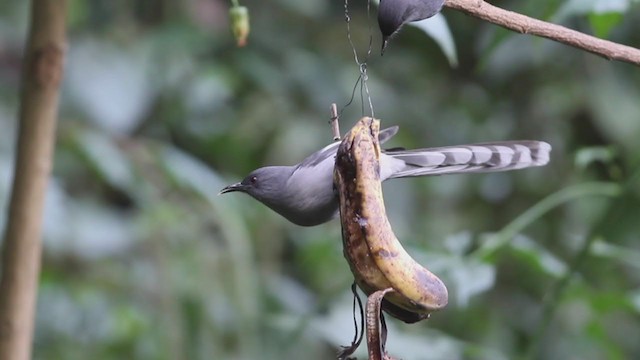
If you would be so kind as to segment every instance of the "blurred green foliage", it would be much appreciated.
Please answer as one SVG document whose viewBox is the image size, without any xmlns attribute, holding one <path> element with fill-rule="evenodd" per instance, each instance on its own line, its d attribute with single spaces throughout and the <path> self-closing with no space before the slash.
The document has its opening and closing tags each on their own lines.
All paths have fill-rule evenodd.
<svg viewBox="0 0 640 360">
<path fill-rule="evenodd" d="M 347 41 L 342 2 L 308 0 L 242 1 L 250 10 L 252 32 L 245 48 L 237 48 L 228 26 L 228 2 L 213 0 L 70 1 L 69 46 L 60 115 L 55 167 L 46 203 L 45 243 L 34 355 L 35 359 L 331 359 L 339 345 L 348 345 L 353 335 L 349 286 L 353 280 L 342 254 L 338 221 L 313 228 L 297 228 L 245 195 L 216 196 L 220 189 L 261 165 L 295 163 L 330 141 L 328 105 L 347 103 L 359 72 Z M 553 145 L 552 162 L 546 167 L 507 173 L 447 176 L 395 181 L 385 184 L 385 198 L 394 228 L 412 255 L 443 278 L 452 293 L 449 307 L 428 321 L 409 326 L 390 320 L 389 353 L 404 359 L 627 359 L 640 358 L 640 179 L 640 71 L 630 65 L 613 62 L 550 41 L 516 34 L 447 9 L 443 13 L 456 45 L 458 66 L 453 69 L 438 45 L 448 41 L 438 36 L 438 43 L 414 26 L 405 28 L 381 58 L 377 54 L 380 41 L 374 13 L 368 26 L 365 2 L 350 1 L 352 39 L 363 55 L 372 31 L 374 52 L 369 63 L 369 86 L 377 116 L 387 125 L 402 125 L 391 146 L 422 147 L 525 138 L 545 140 Z M 3 2 L 0 6 L 0 227 L 4 226 L 13 158 L 21 55 L 29 13 L 26 2 Z M 636 2 L 577 1 L 499 1 L 500 6 L 640 48 L 640 12 Z M 345 131 L 362 115 L 359 96 L 340 118 Z"/>
</svg>

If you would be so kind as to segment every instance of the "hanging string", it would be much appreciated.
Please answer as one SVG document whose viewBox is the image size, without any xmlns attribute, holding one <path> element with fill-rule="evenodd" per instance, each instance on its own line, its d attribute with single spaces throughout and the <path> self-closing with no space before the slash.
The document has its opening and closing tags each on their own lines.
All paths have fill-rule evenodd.
<svg viewBox="0 0 640 360">
<path fill-rule="evenodd" d="M 354 337 L 350 346 L 343 346 L 337 357 L 339 360 L 350 359 L 354 359 L 350 357 L 356 350 L 359 346 L 364 336 L 366 330 L 365 327 L 365 315 L 363 306 L 360 298 L 357 292 L 357 286 L 354 281 L 351 286 L 351 289 L 353 296 L 352 312 L 355 330 Z M 360 317 L 360 326 L 359 328 L 356 316 L 356 303 L 359 311 L 357 313 Z"/>
<path fill-rule="evenodd" d="M 370 116 L 374 118 L 374 110 L 368 83 L 367 62 L 371 55 L 373 39 L 371 27 L 371 0 L 367 0 L 367 21 L 369 36 L 369 42 L 367 51 L 364 60 L 360 61 L 357 50 L 353 42 L 351 35 L 351 26 L 350 28 L 351 19 L 348 0 L 345 0 L 344 5 L 344 11 L 347 30 L 347 37 L 353 53 L 355 63 L 358 65 L 359 75 L 353 88 L 350 100 L 344 105 L 340 111 L 340 115 L 352 102 L 355 97 L 356 90 L 360 85 L 361 110 L 363 117 L 365 114 L 365 95 L 366 97 L 366 102 L 369 106 Z"/>
</svg>

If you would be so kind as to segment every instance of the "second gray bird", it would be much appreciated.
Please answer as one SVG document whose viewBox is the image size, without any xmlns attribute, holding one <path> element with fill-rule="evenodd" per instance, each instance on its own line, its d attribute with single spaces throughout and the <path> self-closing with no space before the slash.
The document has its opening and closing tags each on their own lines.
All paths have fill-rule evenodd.
<svg viewBox="0 0 640 360">
<path fill-rule="evenodd" d="M 338 215 L 338 199 L 333 186 L 333 171 L 339 142 L 334 142 L 309 156 L 300 163 L 292 166 L 269 166 L 254 170 L 240 182 L 228 186 L 221 190 L 220 194 L 237 191 L 245 193 L 253 197 L 295 224 L 303 226 L 315 226 L 329 221 Z M 504 171 L 544 165 L 548 163 L 551 147 L 548 143 L 539 141 L 507 141 L 501 142 L 409 150 L 386 150 L 381 153 L 380 162 L 380 180 L 407 177 L 463 173 L 476 173 Z M 384 143 L 398 132 L 398 127 L 394 126 L 380 131 L 379 142 Z"/>
<path fill-rule="evenodd" d="M 444 4 L 444 0 L 380 0 L 378 11 L 378 22 L 383 38 L 381 53 L 384 54 L 386 48 L 390 39 L 401 29 L 404 24 L 429 18 L 437 14 L 442 8 Z"/>
</svg>

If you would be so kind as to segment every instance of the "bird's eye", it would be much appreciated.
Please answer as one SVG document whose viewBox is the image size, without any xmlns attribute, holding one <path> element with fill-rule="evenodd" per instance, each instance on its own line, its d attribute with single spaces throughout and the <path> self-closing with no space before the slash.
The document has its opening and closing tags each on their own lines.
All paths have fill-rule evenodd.
<svg viewBox="0 0 640 360">
<path fill-rule="evenodd" d="M 253 184 L 255 184 L 256 183 L 258 179 L 257 180 L 257 176 L 253 176 L 250 178 L 250 182 Z"/>
</svg>

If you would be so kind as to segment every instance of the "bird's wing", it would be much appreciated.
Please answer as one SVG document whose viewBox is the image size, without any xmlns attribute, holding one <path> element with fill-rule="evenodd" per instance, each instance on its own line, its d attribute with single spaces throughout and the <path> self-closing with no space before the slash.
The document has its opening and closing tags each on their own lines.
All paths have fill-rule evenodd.
<svg viewBox="0 0 640 360">
<path fill-rule="evenodd" d="M 384 157 L 381 175 L 382 179 L 405 177 L 462 173 L 493 172 L 511 170 L 544 165 L 548 163 L 551 147 L 548 143 L 539 141 L 506 141 L 500 142 L 475 144 L 456 146 L 410 150 L 390 151 L 384 153 L 389 156 Z"/>
<path fill-rule="evenodd" d="M 335 156 L 338 147 L 340 143 L 339 141 L 335 141 L 322 149 L 310 155 L 297 165 L 297 168 L 306 167 L 311 167 L 316 166 L 329 157 Z M 379 142 L 382 143 L 386 142 L 398 132 L 399 128 L 398 126 L 393 126 L 388 128 L 381 130 L 379 134 Z"/>
<path fill-rule="evenodd" d="M 297 168 L 301 168 L 312 167 L 317 165 L 328 158 L 335 156 L 338 147 L 341 142 L 333 142 L 322 149 L 310 155 L 297 165 Z"/>
<path fill-rule="evenodd" d="M 379 143 L 382 144 L 389 140 L 391 138 L 396 135 L 399 129 L 399 126 L 391 126 L 393 127 L 386 128 L 380 131 L 378 137 Z"/>
</svg>

